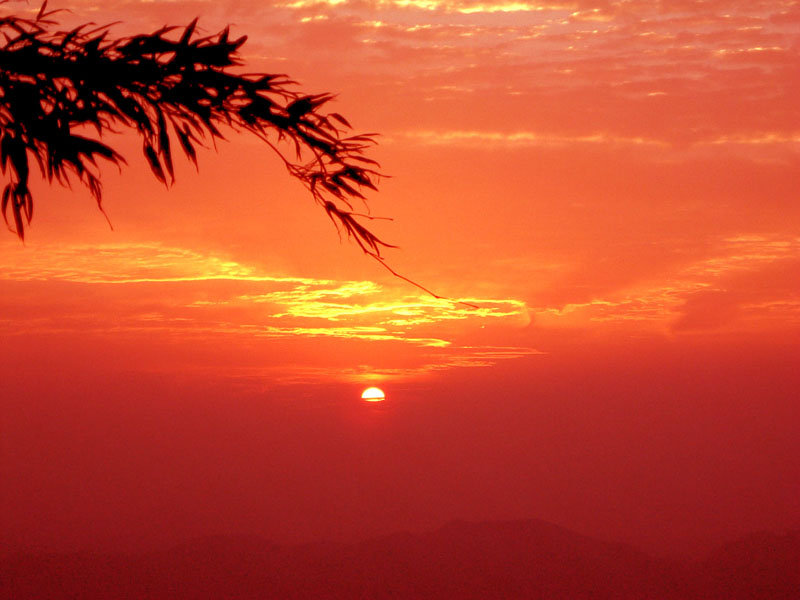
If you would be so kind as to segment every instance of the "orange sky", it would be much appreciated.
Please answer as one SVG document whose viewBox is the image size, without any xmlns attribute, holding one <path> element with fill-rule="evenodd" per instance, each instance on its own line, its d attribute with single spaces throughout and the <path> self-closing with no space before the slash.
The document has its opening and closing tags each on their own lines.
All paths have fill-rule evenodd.
<svg viewBox="0 0 800 600">
<path fill-rule="evenodd" d="M 2 468 L 16 491 L 4 498 L 10 542 L 50 543 L 73 535 L 76 544 L 127 536 L 178 500 L 197 509 L 174 519 L 174 537 L 214 529 L 241 530 L 245 512 L 258 533 L 291 539 L 356 535 L 433 525 L 449 518 L 540 517 L 608 537 L 672 548 L 693 536 L 708 539 L 754 528 L 800 526 L 798 491 L 798 377 L 794 366 L 800 332 L 800 2 L 779 0 L 499 2 L 421 0 L 165 1 L 52 2 L 65 24 L 120 21 L 119 34 L 199 19 L 207 34 L 227 25 L 250 38 L 241 51 L 249 70 L 287 73 L 309 92 L 337 92 L 335 107 L 361 131 L 381 132 L 373 155 L 390 176 L 370 198 L 372 213 L 395 218 L 375 225 L 382 237 L 402 247 L 386 253 L 391 266 L 441 295 L 479 305 L 477 309 L 437 300 L 389 274 L 338 236 L 323 212 L 259 141 L 231 133 L 218 150 L 200 154 L 200 173 L 182 163 L 168 192 L 150 175 L 134 140 L 119 139 L 130 167 L 102 171 L 110 231 L 87 191 L 35 185 L 36 215 L 23 246 L 12 233 L 0 238 L 0 372 L 7 394 Z M 282 466 L 227 476 L 217 463 L 188 467 L 188 444 L 237 464 L 268 445 L 249 425 L 255 420 L 285 444 L 269 455 Z M 90 490 L 68 510 L 53 499 L 91 487 L 123 517 L 105 516 L 94 535 L 84 532 L 97 511 Z M 381 384 L 393 406 L 369 421 L 357 399 L 364 386 Z M 137 477 L 163 479 L 176 489 L 125 504 Z M 372 451 L 409 482 L 406 501 L 392 500 L 399 484 L 377 463 L 352 463 Z M 148 440 L 162 436 L 171 452 L 166 470 L 155 469 Z M 289 492 L 269 505 L 277 521 L 259 517 L 260 494 L 276 485 Z M 331 502 L 312 519 L 301 518 L 321 493 Z M 76 471 L 52 468 L 53 457 L 67 453 Z M 211 473 L 221 478 L 208 495 L 197 482 Z M 111 444 L 119 434 L 135 458 Z M 302 465 L 308 481 L 287 478 Z M 233 487 L 241 493 L 234 503 L 222 491 Z M 492 490 L 479 487 L 488 477 L 499 480 Z M 185 418 L 198 428 L 170 425 Z M 160 540 L 154 527 L 142 540 Z"/>
</svg>

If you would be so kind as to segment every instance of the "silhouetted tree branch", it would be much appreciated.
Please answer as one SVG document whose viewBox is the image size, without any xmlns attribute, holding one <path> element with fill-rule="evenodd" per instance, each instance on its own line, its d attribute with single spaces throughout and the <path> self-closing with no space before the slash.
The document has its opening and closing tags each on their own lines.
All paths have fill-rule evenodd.
<svg viewBox="0 0 800 600">
<path fill-rule="evenodd" d="M 230 68 L 240 65 L 237 52 L 247 38 L 229 39 L 229 28 L 206 38 L 196 33 L 196 20 L 183 28 L 165 27 L 153 33 L 113 39 L 108 26 L 85 25 L 63 32 L 44 3 L 35 19 L 0 15 L 0 166 L 9 179 L 1 195 L 4 221 L 22 240 L 32 218 L 34 205 L 29 183 L 31 157 L 47 180 L 69 185 L 72 176 L 88 187 L 102 211 L 102 194 L 98 158 L 122 167 L 126 159 L 101 139 L 104 133 L 133 128 L 142 139 L 144 156 L 155 177 L 167 185 L 174 181 L 173 157 L 176 147 L 197 166 L 197 147 L 222 136 L 221 127 L 253 133 L 278 154 L 291 174 L 302 182 L 339 229 L 354 239 L 365 252 L 379 259 L 381 247 L 389 247 L 358 220 L 369 216 L 354 212 L 353 201 L 364 201 L 363 188 L 376 189 L 378 163 L 363 154 L 374 142 L 375 134 L 346 135 L 352 127 L 342 115 L 322 111 L 332 94 L 303 95 L 294 90 L 295 83 L 282 74 L 234 74 Z M 289 147 L 291 158 L 281 149 Z"/>
</svg>

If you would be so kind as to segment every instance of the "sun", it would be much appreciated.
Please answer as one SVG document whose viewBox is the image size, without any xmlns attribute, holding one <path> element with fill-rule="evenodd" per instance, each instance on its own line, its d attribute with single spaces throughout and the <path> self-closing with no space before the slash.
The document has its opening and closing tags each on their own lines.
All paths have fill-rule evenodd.
<svg viewBox="0 0 800 600">
<path fill-rule="evenodd" d="M 361 398 L 368 402 L 379 402 L 385 400 L 385 395 L 383 391 L 379 388 L 375 387 L 371 387 L 363 391 Z"/>
</svg>

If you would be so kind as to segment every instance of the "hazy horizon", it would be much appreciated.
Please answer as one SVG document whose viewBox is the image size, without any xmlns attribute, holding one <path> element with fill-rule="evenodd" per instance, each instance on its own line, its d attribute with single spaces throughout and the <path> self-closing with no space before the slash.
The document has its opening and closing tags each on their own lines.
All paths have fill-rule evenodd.
<svg viewBox="0 0 800 600">
<path fill-rule="evenodd" d="M 208 534 L 253 533 L 281 543 L 363 539 L 386 533 L 431 530 L 451 520 L 541 519 L 590 536 L 629 543 L 653 554 L 693 554 L 755 531 L 797 529 L 795 510 L 793 384 L 788 383 L 781 396 L 784 411 L 766 414 L 751 402 L 760 387 L 777 378 L 793 383 L 798 377 L 788 353 L 784 362 L 752 357 L 703 364 L 697 354 L 679 355 L 663 365 L 648 404 L 629 404 L 622 392 L 654 380 L 646 356 L 629 357 L 625 368 L 614 373 L 601 363 L 577 381 L 565 376 L 575 365 L 540 364 L 526 380 L 512 380 L 513 362 L 483 380 L 487 371 L 474 371 L 475 377 L 443 377 L 434 382 L 388 386 L 386 402 L 368 405 L 359 399 L 359 385 L 287 387 L 279 392 L 219 393 L 220 381 L 209 387 L 184 380 L 178 386 L 159 376 L 118 375 L 101 380 L 90 372 L 71 376 L 71 386 L 49 400 L 47 415 L 36 409 L 53 382 L 40 375 L 35 381 L 16 371 L 21 383 L 4 413 L 18 424 L 4 434 L 7 480 L 17 483 L 5 489 L 4 541 L 62 550 L 84 546 L 149 548 Z M 682 414 L 709 399 L 709 389 L 727 389 L 725 413 L 708 410 L 702 420 L 686 423 Z M 696 386 L 698 371 L 719 374 Z M 493 393 L 477 396 L 470 390 L 491 384 Z M 743 436 L 756 426 L 770 435 Z M 115 399 L 101 390 L 118 389 Z M 761 468 L 768 457 L 772 471 Z"/>
</svg>

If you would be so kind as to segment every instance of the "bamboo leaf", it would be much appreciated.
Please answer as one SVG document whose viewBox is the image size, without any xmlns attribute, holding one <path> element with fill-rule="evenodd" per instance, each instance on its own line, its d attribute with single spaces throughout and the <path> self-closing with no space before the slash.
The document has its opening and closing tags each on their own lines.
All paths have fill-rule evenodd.
<svg viewBox="0 0 800 600">
<path fill-rule="evenodd" d="M 198 19 L 196 18 L 188 25 L 187 25 L 181 38 L 178 44 L 181 46 L 187 46 L 195 30 L 197 23 Z"/>
<path fill-rule="evenodd" d="M 151 169 L 154 174 L 159 180 L 165 184 L 167 183 L 163 168 L 159 159 L 158 155 L 153 146 L 146 142 L 143 147 L 144 154 L 148 161 Z"/>
<path fill-rule="evenodd" d="M 240 63 L 238 53 L 247 36 L 231 39 L 229 27 L 209 37 L 197 37 L 197 18 L 181 29 L 168 25 L 151 33 L 115 38 L 109 35 L 109 26 L 96 27 L 89 23 L 64 31 L 58 29 L 44 0 L 34 21 L 12 15 L 0 19 L 0 169 L 9 180 L 3 190 L 2 209 L 7 223 L 13 217 L 17 235 L 23 237 L 25 222 L 33 218 L 33 198 L 27 185 L 30 152 L 45 177 L 70 186 L 70 176 L 76 176 L 100 202 L 101 188 L 95 165 L 99 157 L 121 166 L 125 159 L 99 137 L 106 133 L 132 129 L 141 137 L 146 162 L 156 178 L 164 184 L 175 179 L 171 134 L 176 137 L 183 153 L 197 167 L 197 146 L 206 135 L 213 141 L 223 136 L 223 127 L 252 133 L 276 152 L 289 171 L 309 189 L 314 199 L 323 204 L 331 197 L 344 204 L 355 198 L 364 199 L 361 188 L 375 189 L 376 172 L 364 167 L 378 163 L 364 155 L 366 148 L 375 142 L 373 133 L 345 137 L 342 132 L 351 129 L 349 121 L 337 112 L 325 113 L 323 107 L 335 97 L 330 93 L 299 95 L 286 75 L 261 73 L 239 74 L 229 68 Z M 376 253 L 380 243 L 350 212 L 325 209 L 367 253 Z M 98 139 L 76 134 L 88 126 L 97 130 Z M 284 155 L 287 148 L 297 157 L 293 162 Z"/>
</svg>

